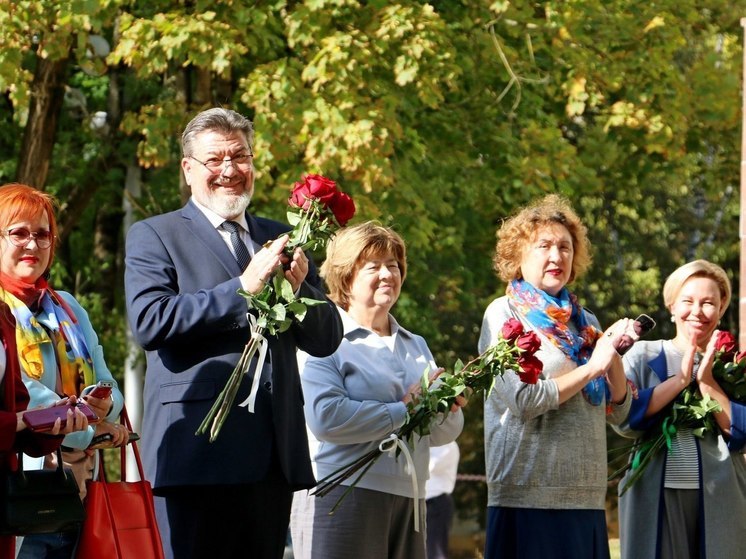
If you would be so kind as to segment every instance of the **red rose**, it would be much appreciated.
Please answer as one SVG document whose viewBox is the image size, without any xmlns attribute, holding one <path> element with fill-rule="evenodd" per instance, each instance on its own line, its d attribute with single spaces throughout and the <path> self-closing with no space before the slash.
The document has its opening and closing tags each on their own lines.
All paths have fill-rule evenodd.
<svg viewBox="0 0 746 559">
<path fill-rule="evenodd" d="M 531 330 L 520 335 L 515 342 L 515 345 L 525 353 L 532 355 L 540 348 L 541 344 L 540 340 L 536 333 Z"/>
<path fill-rule="evenodd" d="M 295 182 L 292 194 L 288 201 L 291 206 L 300 207 L 307 211 L 310 204 L 309 199 L 312 198 L 316 199 L 325 206 L 329 206 L 332 201 L 338 194 L 336 183 L 330 179 L 320 175 L 311 174 L 306 176 L 302 182 Z"/>
<path fill-rule="evenodd" d="M 724 331 L 718 331 L 715 344 L 715 349 L 718 351 L 727 352 L 725 353 L 735 352 L 737 348 L 737 342 L 734 336 L 728 331 L 722 330 Z"/>
<path fill-rule="evenodd" d="M 510 318 L 503 324 L 501 332 L 501 337 L 508 341 L 513 342 L 524 332 L 523 326 L 520 321 L 514 318 Z"/>
<path fill-rule="evenodd" d="M 328 206 L 338 193 L 336 183 L 330 179 L 320 175 L 311 174 L 305 177 L 305 181 L 308 186 L 311 196 L 319 200 L 323 205 Z"/>
<path fill-rule="evenodd" d="M 288 201 L 289 206 L 299 207 L 305 210 L 309 209 L 311 195 L 310 188 L 306 182 L 295 182 L 292 193 Z"/>
<path fill-rule="evenodd" d="M 354 215 L 356 210 L 355 205 L 351 197 L 345 193 L 337 192 L 335 196 L 330 200 L 328 206 L 334 215 L 336 220 L 340 226 L 344 226 Z"/>
<path fill-rule="evenodd" d="M 520 369 L 518 372 L 519 377 L 524 383 L 531 384 L 536 384 L 543 369 L 543 363 L 535 356 L 531 354 L 523 353 L 518 357 L 518 362 Z"/>
</svg>

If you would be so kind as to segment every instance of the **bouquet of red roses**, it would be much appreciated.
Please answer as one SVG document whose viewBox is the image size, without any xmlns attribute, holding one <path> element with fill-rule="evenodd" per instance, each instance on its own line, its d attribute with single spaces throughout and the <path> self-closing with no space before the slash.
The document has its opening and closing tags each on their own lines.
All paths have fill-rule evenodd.
<svg viewBox="0 0 746 559">
<path fill-rule="evenodd" d="M 672 438 L 680 428 L 690 428 L 695 436 L 702 438 L 707 431 L 714 431 L 717 427 L 713 414 L 722 410 L 720 405 L 708 396 L 703 396 L 699 390 L 697 385 L 694 381 L 684 389 L 674 401 L 670 411 L 663 420 L 659 429 L 647 433 L 635 442 L 632 448 L 634 453 L 630 462 L 612 474 L 610 480 L 630 469 L 634 470 L 620 491 L 621 496 L 638 480 L 653 457 L 665 447 L 670 449 Z M 735 337 L 729 331 L 719 331 L 715 340 L 715 354 L 712 367 L 713 376 L 730 400 L 746 405 L 746 351 L 738 351 Z"/>
<path fill-rule="evenodd" d="M 746 405 L 746 350 L 738 351 L 736 339 L 733 334 L 727 331 L 719 331 L 715 343 L 716 354 L 713 363 L 713 376 L 730 400 Z"/>
<path fill-rule="evenodd" d="M 265 334 L 274 335 L 286 331 L 294 320 L 300 321 L 304 319 L 308 307 L 325 303 L 314 299 L 296 298 L 291 285 L 284 276 L 283 270 L 278 268 L 272 278 L 258 294 L 252 294 L 242 290 L 238 292 L 247 299 L 248 307 L 257 310 L 257 316 L 250 315 L 251 325 L 251 336 L 226 384 L 195 434 L 204 434 L 209 430 L 211 443 L 216 439 L 231 409 L 243 377 L 254 369 L 253 379 L 249 397 L 239 405 L 247 407 L 249 412 L 254 413 L 254 403 L 259 384 L 259 380 L 267 349 Z M 354 216 L 355 206 L 350 196 L 338 190 L 335 182 L 323 176 L 311 174 L 304 177 L 303 181 L 295 183 L 288 204 L 287 220 L 292 227 L 284 252 L 291 258 L 295 248 L 299 247 L 305 250 L 319 250 L 326 247 L 335 232 Z M 252 363 L 254 357 L 258 352 L 258 359 Z"/>
<path fill-rule="evenodd" d="M 321 497 L 357 473 L 355 480 L 332 508 L 333 513 L 348 493 L 383 454 L 395 448 L 397 457 L 407 443 L 412 444 L 415 435 L 424 436 L 429 434 L 432 423 L 442 415 L 447 416 L 459 395 L 471 396 L 476 393 L 489 394 L 493 388 L 497 378 L 502 376 L 506 370 L 513 370 L 524 383 L 533 384 L 537 383 L 544 364 L 534 355 L 540 347 L 540 340 L 534 331 L 525 332 L 521 323 L 516 319 L 509 319 L 503 326 L 497 341 L 480 355 L 468 362 L 457 361 L 453 373 L 443 372 L 434 383 L 430 384 L 429 370 L 422 375 L 421 395 L 408 404 L 409 412 L 407 422 L 395 433 L 381 443 L 378 447 L 319 481 L 311 494 Z"/>
</svg>

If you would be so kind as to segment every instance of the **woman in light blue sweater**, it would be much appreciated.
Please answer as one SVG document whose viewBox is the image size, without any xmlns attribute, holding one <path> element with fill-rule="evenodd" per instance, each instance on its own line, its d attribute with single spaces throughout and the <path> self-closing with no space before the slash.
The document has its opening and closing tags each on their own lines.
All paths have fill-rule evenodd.
<svg viewBox="0 0 746 559">
<path fill-rule="evenodd" d="M 406 250 L 402 239 L 390 229 L 368 222 L 341 230 L 328 247 L 326 260 L 320 270 L 330 292 L 329 296 L 338 305 L 344 326 L 344 337 L 335 354 L 325 358 L 303 356 L 302 379 L 307 424 L 319 443 L 313 458 L 319 480 L 367 453 L 404 425 L 408 411 L 407 404 L 418 396 L 422 373 L 438 371 L 433 356 L 424 339 L 400 326 L 390 313 L 399 296 L 406 273 Z M 435 421 L 428 436 L 415 439 L 415 445 L 409 447 L 415 471 L 408 468 L 404 452 L 397 457 L 383 454 L 344 499 L 336 512 L 330 516 L 330 510 L 354 480 L 355 476 L 322 498 L 310 497 L 292 532 L 298 558 L 325 559 L 425 559 L 425 525 L 415 532 L 413 505 L 418 507 L 419 518 L 424 519 L 425 487 L 429 469 L 429 448 L 453 441 L 461 431 L 464 418 L 459 408 L 444 420 Z M 416 484 L 413 488 L 413 476 L 416 472 Z"/>
</svg>

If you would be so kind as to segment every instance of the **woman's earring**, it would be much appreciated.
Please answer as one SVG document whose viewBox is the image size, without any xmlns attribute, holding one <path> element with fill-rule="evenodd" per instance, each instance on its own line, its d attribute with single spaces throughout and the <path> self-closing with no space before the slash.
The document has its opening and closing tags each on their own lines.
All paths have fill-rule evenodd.
<svg viewBox="0 0 746 559">
<path fill-rule="evenodd" d="M 670 320 L 673 324 L 675 321 L 675 317 L 673 314 L 670 319 Z"/>
</svg>

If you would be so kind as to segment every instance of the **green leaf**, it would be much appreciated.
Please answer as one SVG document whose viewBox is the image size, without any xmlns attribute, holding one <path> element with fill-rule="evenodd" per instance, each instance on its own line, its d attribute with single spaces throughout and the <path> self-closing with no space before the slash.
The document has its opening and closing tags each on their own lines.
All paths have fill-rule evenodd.
<svg viewBox="0 0 746 559">
<path fill-rule="evenodd" d="M 270 319 L 279 322 L 285 321 L 287 313 L 285 305 L 281 304 L 276 304 L 270 309 L 269 316 Z"/>
<path fill-rule="evenodd" d="M 307 306 L 301 301 L 296 301 L 288 304 L 287 307 L 288 313 L 292 313 L 297 321 L 302 322 L 306 316 L 307 310 Z"/>
<path fill-rule="evenodd" d="M 281 300 L 288 301 L 292 301 L 296 299 L 294 293 L 291 283 L 284 278 L 285 277 L 275 276 L 280 280 L 275 283 L 275 288 L 278 293 Z"/>
<path fill-rule="evenodd" d="M 301 221 L 301 217 L 297 212 L 297 211 L 292 210 L 288 210 L 286 216 L 287 221 L 290 225 L 294 227 L 295 226 Z"/>
<path fill-rule="evenodd" d="M 328 301 L 309 298 L 308 298 L 303 297 L 296 300 L 297 301 L 307 306 L 314 306 L 325 305 Z"/>
</svg>

